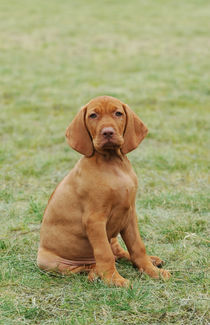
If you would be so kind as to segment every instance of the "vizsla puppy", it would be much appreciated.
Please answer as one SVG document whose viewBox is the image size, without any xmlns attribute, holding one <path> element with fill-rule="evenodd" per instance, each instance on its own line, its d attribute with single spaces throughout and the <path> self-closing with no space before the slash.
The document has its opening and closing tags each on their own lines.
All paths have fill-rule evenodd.
<svg viewBox="0 0 210 325">
<path fill-rule="evenodd" d="M 137 178 L 126 155 L 137 147 L 147 134 L 147 128 L 139 118 L 127 105 L 112 97 L 102 96 L 92 100 L 80 110 L 66 131 L 67 141 L 72 148 L 84 155 L 70 172 L 57 187 L 50 199 L 46 208 L 41 228 L 41 237 L 37 260 L 38 266 L 42 269 L 61 272 L 65 274 L 88 271 L 90 281 L 98 276 L 108 284 L 113 284 L 117 286 L 127 286 L 129 281 L 123 278 L 118 272 L 115 265 L 115 259 L 123 257 L 128 259 L 140 270 L 154 278 L 158 278 L 160 274 L 165 278 L 169 278 L 170 274 L 165 270 L 156 268 L 163 262 L 157 257 L 147 255 L 146 250 L 139 233 L 135 205 L 135 199 L 137 188 Z M 127 247 L 128 253 L 120 246 L 117 240 L 117 234 L 121 235 Z"/>
</svg>

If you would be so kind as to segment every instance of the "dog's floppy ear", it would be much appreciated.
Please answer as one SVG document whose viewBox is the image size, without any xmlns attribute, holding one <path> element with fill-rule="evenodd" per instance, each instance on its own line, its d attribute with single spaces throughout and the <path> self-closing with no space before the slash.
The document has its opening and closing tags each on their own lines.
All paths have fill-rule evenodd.
<svg viewBox="0 0 210 325">
<path fill-rule="evenodd" d="M 123 103 L 123 107 L 125 111 L 127 120 L 124 135 L 124 143 L 121 149 L 122 153 L 125 154 L 135 149 L 141 142 L 147 134 L 148 133 L 148 129 L 147 128 L 138 116 L 130 109 L 128 105 L 124 104 Z"/>
<path fill-rule="evenodd" d="M 75 117 L 66 130 L 66 136 L 68 144 L 75 150 L 84 155 L 88 157 L 92 156 L 94 150 L 93 147 L 92 141 L 86 126 L 85 121 L 86 110 L 86 106 L 85 106 L 80 109 L 80 110 Z"/>
</svg>

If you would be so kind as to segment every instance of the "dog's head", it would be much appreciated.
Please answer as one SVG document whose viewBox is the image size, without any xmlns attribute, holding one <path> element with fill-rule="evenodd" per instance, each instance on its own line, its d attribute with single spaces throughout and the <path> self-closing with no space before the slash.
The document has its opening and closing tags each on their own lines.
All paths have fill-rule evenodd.
<svg viewBox="0 0 210 325">
<path fill-rule="evenodd" d="M 125 104 L 115 98 L 107 96 L 102 96 L 93 99 L 79 111 L 74 119 L 66 130 L 66 137 L 69 144 L 75 150 L 88 157 L 92 156 L 95 150 L 96 151 L 101 153 L 112 150 L 120 149 L 123 154 L 125 154 L 135 149 L 145 137 L 148 131 L 147 128 L 136 114 Z"/>
</svg>

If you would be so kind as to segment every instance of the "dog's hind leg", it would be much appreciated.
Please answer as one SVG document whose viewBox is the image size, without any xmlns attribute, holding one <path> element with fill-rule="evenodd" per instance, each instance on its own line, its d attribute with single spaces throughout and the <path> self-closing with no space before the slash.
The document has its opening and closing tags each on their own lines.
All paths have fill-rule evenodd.
<svg viewBox="0 0 210 325">
<path fill-rule="evenodd" d="M 124 258 L 128 260 L 130 260 L 130 256 L 128 252 L 129 251 L 124 250 L 121 246 L 117 238 L 118 237 L 113 237 L 110 242 L 113 253 L 117 259 L 120 258 Z M 156 256 L 150 256 L 151 262 L 152 262 L 154 266 L 161 267 L 164 263 L 164 261 L 158 257 Z"/>
<path fill-rule="evenodd" d="M 39 248 L 37 260 L 37 265 L 38 265 L 40 269 L 47 271 L 60 273 L 64 275 L 68 275 L 83 272 L 90 272 L 91 269 L 95 267 L 95 263 L 93 264 L 82 264 L 82 262 L 78 263 L 75 261 L 66 260 L 47 250 L 43 248 Z"/>
<path fill-rule="evenodd" d="M 120 258 L 124 258 L 128 260 L 130 260 L 130 256 L 128 252 L 129 251 L 124 250 L 119 243 L 117 237 L 114 237 L 113 239 L 112 237 L 110 242 L 112 251 L 116 258 L 116 259 Z"/>
</svg>

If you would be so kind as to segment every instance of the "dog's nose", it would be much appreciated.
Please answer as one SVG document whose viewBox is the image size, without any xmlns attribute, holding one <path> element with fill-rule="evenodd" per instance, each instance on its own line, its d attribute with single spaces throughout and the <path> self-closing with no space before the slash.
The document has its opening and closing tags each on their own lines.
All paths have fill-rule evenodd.
<svg viewBox="0 0 210 325">
<path fill-rule="evenodd" d="M 107 127 L 103 128 L 101 132 L 105 139 L 106 138 L 112 138 L 112 137 L 114 134 L 114 129 L 111 127 Z"/>
</svg>

